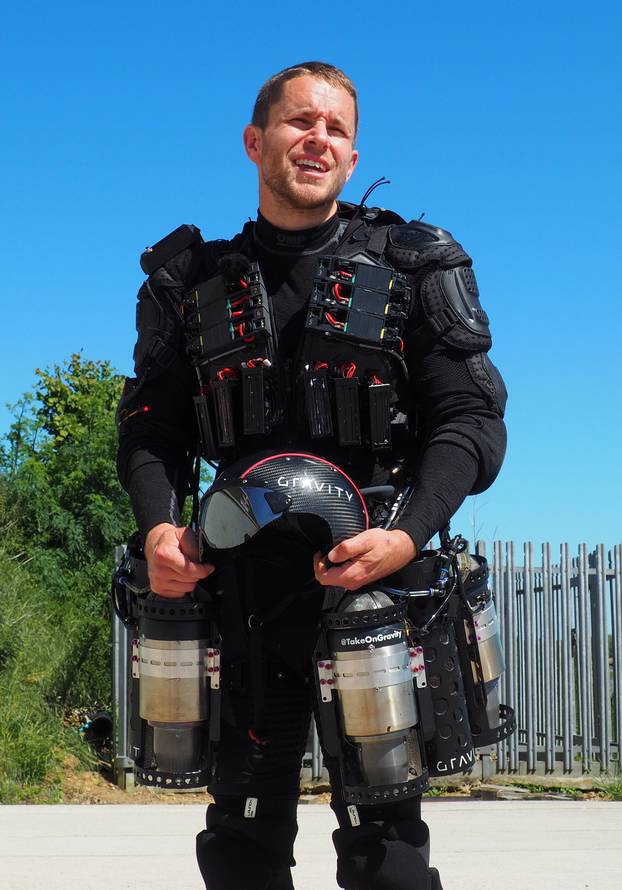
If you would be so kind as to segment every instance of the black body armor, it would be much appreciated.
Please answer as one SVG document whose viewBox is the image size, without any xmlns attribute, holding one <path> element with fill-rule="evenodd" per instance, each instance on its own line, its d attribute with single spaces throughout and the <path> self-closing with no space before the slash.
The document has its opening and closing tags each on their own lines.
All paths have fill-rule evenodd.
<svg viewBox="0 0 622 890">
<path fill-rule="evenodd" d="M 333 254 L 320 256 L 310 289 L 304 336 L 293 363 L 280 360 L 272 306 L 254 252 L 252 223 L 235 240 L 203 243 L 197 227 L 184 225 L 143 254 L 140 265 L 151 275 L 140 297 L 139 338 L 135 354 L 138 381 L 121 407 L 121 421 L 141 408 L 135 404 L 141 378 L 160 373 L 178 352 L 185 349 L 198 377 L 194 402 L 204 459 L 231 461 L 245 450 L 245 439 L 256 449 L 270 437 L 321 440 L 335 446 L 376 451 L 388 450 L 415 440 L 415 413 L 404 354 L 406 328 L 417 349 L 425 349 L 439 339 L 456 348 L 481 351 L 471 369 L 490 396 L 497 396 L 498 387 L 483 352 L 491 346 L 486 314 L 481 307 L 470 258 L 449 233 L 420 222 L 407 223 L 392 212 L 372 208 L 359 215 L 351 205 L 340 205 L 341 227 L 339 242 Z M 420 300 L 414 306 L 413 285 L 419 285 Z"/>
</svg>

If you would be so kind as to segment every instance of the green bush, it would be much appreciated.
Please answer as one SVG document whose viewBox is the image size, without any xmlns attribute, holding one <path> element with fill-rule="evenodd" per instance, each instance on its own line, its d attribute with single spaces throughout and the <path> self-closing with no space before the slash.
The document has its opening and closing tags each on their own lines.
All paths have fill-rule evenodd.
<svg viewBox="0 0 622 890">
<path fill-rule="evenodd" d="M 62 365 L 38 373 L 36 392 L 26 394 L 14 408 L 15 420 L 0 449 L 0 670 L 0 802 L 59 800 L 62 764 L 70 754 L 83 766 L 94 765 L 94 757 L 75 729 L 65 725 L 64 716 L 71 710 L 89 711 L 110 708 L 110 616 L 108 598 L 114 545 L 126 539 L 134 525 L 126 495 L 117 483 L 115 466 L 116 438 L 114 412 L 123 380 L 104 362 L 89 362 L 76 355 Z"/>
</svg>

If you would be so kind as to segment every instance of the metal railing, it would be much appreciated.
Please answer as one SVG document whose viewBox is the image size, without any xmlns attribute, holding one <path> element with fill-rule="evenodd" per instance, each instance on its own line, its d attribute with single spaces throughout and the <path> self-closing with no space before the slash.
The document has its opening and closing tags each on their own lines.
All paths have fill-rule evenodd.
<svg viewBox="0 0 622 890">
<path fill-rule="evenodd" d="M 601 543 L 590 553 L 583 543 L 572 556 L 568 544 L 561 544 L 558 561 L 554 561 L 550 544 L 544 543 L 537 556 L 533 542 L 522 545 L 522 564 L 518 564 L 518 549 L 513 542 L 494 542 L 491 564 L 491 581 L 497 603 L 506 658 L 506 672 L 502 680 L 502 700 L 516 708 L 518 732 L 497 747 L 497 772 L 571 774 L 613 772 L 620 768 L 622 729 L 622 544 L 607 552 Z M 484 542 L 478 542 L 477 552 L 487 556 Z"/>
<path fill-rule="evenodd" d="M 620 767 L 622 740 L 622 543 L 608 552 L 601 543 L 590 553 L 583 543 L 572 556 L 568 544 L 561 544 L 558 562 L 554 560 L 550 543 L 542 544 L 537 557 L 533 542 L 523 544 L 521 556 L 515 542 L 495 542 L 491 550 L 480 540 L 475 550 L 490 559 L 491 584 L 496 599 L 506 659 L 506 671 L 501 682 L 501 700 L 515 708 L 518 728 L 515 734 L 492 750 L 492 766 L 498 773 L 576 775 L 617 771 Z M 115 730 L 115 774 L 122 785 L 131 766 L 127 748 L 127 662 L 130 636 L 115 615 L 113 631 L 114 648 L 113 675 Z M 303 772 L 304 779 L 326 778 L 317 732 L 312 726 Z"/>
</svg>

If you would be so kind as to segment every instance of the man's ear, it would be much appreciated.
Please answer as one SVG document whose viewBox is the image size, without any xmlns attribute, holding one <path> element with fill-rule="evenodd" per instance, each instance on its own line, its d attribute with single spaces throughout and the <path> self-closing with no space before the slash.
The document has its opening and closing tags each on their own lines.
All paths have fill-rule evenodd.
<svg viewBox="0 0 622 890">
<path fill-rule="evenodd" d="M 349 167 L 348 172 L 346 177 L 346 181 L 348 181 L 353 173 L 356 166 L 359 158 L 359 153 L 357 149 L 353 149 Z"/>
<path fill-rule="evenodd" d="M 262 132 L 261 128 L 252 124 L 248 124 L 243 131 L 243 140 L 246 153 L 250 160 L 257 165 L 261 155 L 261 150 Z"/>
</svg>

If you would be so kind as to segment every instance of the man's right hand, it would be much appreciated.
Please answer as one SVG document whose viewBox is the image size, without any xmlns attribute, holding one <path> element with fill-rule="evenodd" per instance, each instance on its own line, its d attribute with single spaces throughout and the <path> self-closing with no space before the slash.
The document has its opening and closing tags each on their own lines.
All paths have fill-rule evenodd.
<svg viewBox="0 0 622 890">
<path fill-rule="evenodd" d="M 194 533 L 189 527 L 179 527 L 166 523 L 162 523 L 153 527 L 146 536 L 144 550 L 146 556 L 151 589 L 159 596 L 170 598 L 179 598 L 193 590 L 197 582 L 214 572 L 214 565 L 198 562 L 198 544 Z"/>
</svg>

